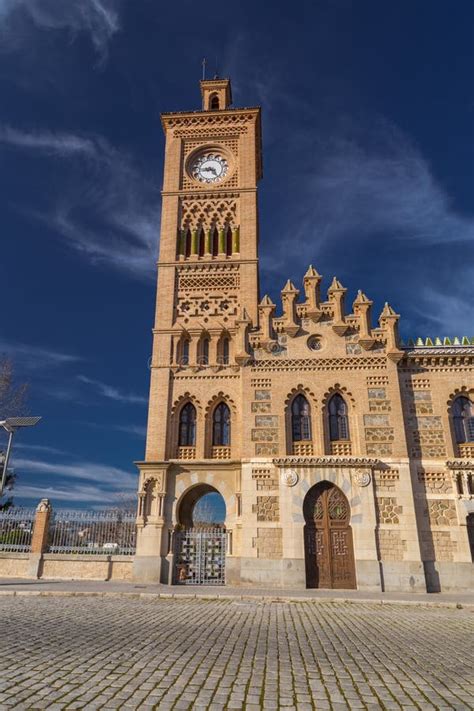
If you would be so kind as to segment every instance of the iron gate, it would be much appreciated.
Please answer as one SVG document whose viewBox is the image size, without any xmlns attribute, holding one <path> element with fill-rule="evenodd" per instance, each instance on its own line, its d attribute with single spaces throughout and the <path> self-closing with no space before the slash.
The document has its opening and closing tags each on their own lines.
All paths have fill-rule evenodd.
<svg viewBox="0 0 474 711">
<path fill-rule="evenodd" d="M 225 561 L 227 536 L 224 529 L 191 529 L 174 532 L 175 571 L 174 580 L 175 584 L 188 585 L 225 585 Z"/>
</svg>

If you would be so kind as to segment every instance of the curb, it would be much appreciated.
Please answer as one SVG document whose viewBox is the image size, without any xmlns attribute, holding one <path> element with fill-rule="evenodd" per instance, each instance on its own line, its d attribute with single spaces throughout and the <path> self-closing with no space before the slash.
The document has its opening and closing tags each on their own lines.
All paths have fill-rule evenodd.
<svg viewBox="0 0 474 711">
<path fill-rule="evenodd" d="M 110 591 L 73 591 L 41 590 L 0 590 L 0 597 L 81 597 L 122 598 L 152 600 L 196 600 L 209 601 L 213 600 L 232 601 L 242 601 L 267 603 L 303 603 L 322 604 L 381 605 L 412 606 L 436 608 L 445 608 L 474 611 L 474 602 L 470 603 L 451 601 L 401 600 L 359 598 L 355 599 L 339 596 L 320 598 L 305 596 L 300 597 L 251 594 L 229 594 L 169 593 Z"/>
</svg>

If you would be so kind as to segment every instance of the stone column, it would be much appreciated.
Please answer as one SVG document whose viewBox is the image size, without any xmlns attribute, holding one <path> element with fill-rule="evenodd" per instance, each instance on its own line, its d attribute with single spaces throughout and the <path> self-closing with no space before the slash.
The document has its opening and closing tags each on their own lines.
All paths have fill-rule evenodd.
<svg viewBox="0 0 474 711">
<path fill-rule="evenodd" d="M 239 254 L 240 252 L 240 232 L 239 227 L 237 227 L 233 230 L 232 237 L 232 254 Z"/>
<path fill-rule="evenodd" d="M 167 555 L 167 542 L 162 535 L 165 529 L 164 508 L 164 501 L 166 494 L 167 464 L 139 462 L 141 481 L 140 493 L 145 493 L 149 498 L 147 511 L 142 510 L 137 517 L 137 545 L 133 565 L 133 579 L 142 582 L 153 582 L 158 583 L 162 580 L 162 576 L 168 574 L 163 569 L 163 563 Z M 144 486 L 152 487 L 151 491 L 145 492 Z M 146 496 L 142 500 L 145 505 Z"/>
</svg>

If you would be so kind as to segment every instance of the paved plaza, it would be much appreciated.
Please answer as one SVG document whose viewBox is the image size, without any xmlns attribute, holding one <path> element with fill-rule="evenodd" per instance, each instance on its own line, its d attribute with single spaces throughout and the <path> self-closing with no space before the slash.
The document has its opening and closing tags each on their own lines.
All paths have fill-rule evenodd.
<svg viewBox="0 0 474 711">
<path fill-rule="evenodd" d="M 472 709 L 474 701 L 472 674 L 474 612 L 468 609 L 315 601 L 229 600 L 133 598 L 120 596 L 78 597 L 3 596 L 0 600 L 2 619 L 0 708 L 27 709 L 178 709 L 286 709 Z"/>
</svg>

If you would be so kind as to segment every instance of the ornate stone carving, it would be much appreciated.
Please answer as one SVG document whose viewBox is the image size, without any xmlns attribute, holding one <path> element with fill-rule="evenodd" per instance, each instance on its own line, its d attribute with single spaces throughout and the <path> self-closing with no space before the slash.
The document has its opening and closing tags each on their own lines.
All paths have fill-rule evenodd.
<svg viewBox="0 0 474 711">
<path fill-rule="evenodd" d="M 43 513 L 50 512 L 52 511 L 52 507 L 49 499 L 43 497 L 37 506 L 36 511 L 38 513 Z"/>
<path fill-rule="evenodd" d="M 357 468 L 362 467 L 375 467 L 379 463 L 377 459 L 373 459 L 360 457 L 341 458 L 329 457 L 308 457 L 286 456 L 288 457 L 274 459 L 273 463 L 278 466 L 296 466 L 300 465 L 305 466 L 334 467 L 353 467 Z"/>
<path fill-rule="evenodd" d="M 293 470 L 290 470 L 281 472 L 281 482 L 289 487 L 292 487 L 296 485 L 299 479 L 298 473 Z"/>
<path fill-rule="evenodd" d="M 354 476 L 354 480 L 359 487 L 365 487 L 369 485 L 371 481 L 371 474 L 369 470 L 361 470 L 356 472 Z"/>
</svg>

